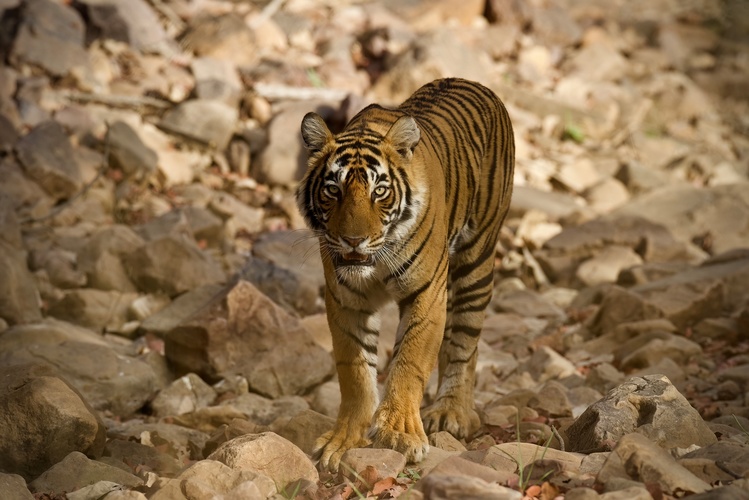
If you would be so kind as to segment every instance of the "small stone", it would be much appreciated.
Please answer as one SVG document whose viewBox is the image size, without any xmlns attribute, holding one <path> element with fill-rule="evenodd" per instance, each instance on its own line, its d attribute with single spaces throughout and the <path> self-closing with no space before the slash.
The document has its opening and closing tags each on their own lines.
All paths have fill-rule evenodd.
<svg viewBox="0 0 749 500">
<path fill-rule="evenodd" d="M 279 488 L 285 487 L 288 483 L 300 479 L 307 479 L 314 482 L 318 481 L 319 477 L 314 465 L 311 461 L 301 450 L 285 439 L 272 432 L 245 435 L 233 439 L 223 444 L 207 458 L 221 462 L 236 470 L 250 470 L 270 477 Z"/>
<path fill-rule="evenodd" d="M 19 159 L 29 176 L 33 179 L 52 197 L 57 200 L 70 198 L 79 191 L 83 183 L 81 174 L 78 164 L 73 160 L 74 154 L 73 148 L 61 125 L 51 121 L 46 121 L 37 126 L 17 143 L 16 148 Z M 58 6 L 54 2 L 49 2 L 51 6 Z"/>
<path fill-rule="evenodd" d="M 540 346 L 533 354 L 527 365 L 527 369 L 536 381 L 540 383 L 555 379 L 561 379 L 576 374 L 577 370 L 574 364 L 569 361 L 552 349 L 546 346 Z"/>
<path fill-rule="evenodd" d="M 158 474 L 171 477 L 177 474 L 185 466 L 177 458 L 155 447 L 128 440 L 114 439 L 109 439 L 104 450 L 103 456 L 111 459 L 108 463 L 111 465 L 123 465 L 125 469 L 135 474 L 139 468 L 147 467 L 149 471 L 152 471 Z"/>
<path fill-rule="evenodd" d="M 592 286 L 609 282 L 616 282 L 620 272 L 625 269 L 642 264 L 642 258 L 630 248 L 616 245 L 606 247 L 599 253 L 584 262 L 578 268 L 576 275 L 585 285 Z"/>
<path fill-rule="evenodd" d="M 175 381 L 168 387 L 159 392 L 152 402 L 151 405 L 156 415 L 160 417 L 179 415 L 192 412 L 200 408 L 211 405 L 216 399 L 216 392 L 211 386 L 207 384 L 197 375 L 191 373 L 181 377 Z"/>
<path fill-rule="evenodd" d="M 202 99 L 197 99 L 184 102 L 165 113 L 158 125 L 168 132 L 179 134 L 210 146 L 222 152 L 227 146 L 235 129 L 238 116 L 237 109 L 218 101 Z"/>
<path fill-rule="evenodd" d="M 509 472 L 503 469 L 493 467 L 484 463 L 480 460 L 473 460 L 483 454 L 480 452 L 467 451 L 459 456 L 452 456 L 442 461 L 431 470 L 427 476 L 438 475 L 468 477 L 494 483 L 498 483 L 505 484 L 515 478 L 514 470 Z"/>
<path fill-rule="evenodd" d="M 66 292 L 62 299 L 51 305 L 48 310 L 48 315 L 97 331 L 120 331 L 124 324 L 128 321 L 127 314 L 131 304 L 137 297 L 137 293 L 122 293 L 115 291 L 106 291 L 94 289 L 81 288 Z"/>
<path fill-rule="evenodd" d="M 308 405 L 305 399 L 299 396 L 294 395 L 288 396 L 279 396 L 274 399 L 270 399 L 257 394 L 248 392 L 240 395 L 232 399 L 228 399 L 222 402 L 222 405 L 230 406 L 244 414 L 249 421 L 259 425 L 269 425 L 280 418 L 289 418 L 302 412 L 308 409 Z"/>
<path fill-rule="evenodd" d="M 201 286 L 220 283 L 225 280 L 225 275 L 219 265 L 206 253 L 201 250 L 193 240 L 189 238 L 169 235 L 147 243 L 128 256 L 125 260 L 125 267 L 132 280 L 143 292 L 161 292 L 174 296 Z"/>
<path fill-rule="evenodd" d="M 142 178 L 156 171 L 158 163 L 158 154 L 143 143 L 138 134 L 126 122 L 118 121 L 109 126 L 106 138 L 109 153 L 110 163 L 113 167 L 121 169 L 126 177 Z"/>
<path fill-rule="evenodd" d="M 584 195 L 588 202 L 590 207 L 596 212 L 602 214 L 608 213 L 617 208 L 623 205 L 629 200 L 630 196 L 629 192 L 622 182 L 614 178 L 607 178 L 587 190 Z"/>
<path fill-rule="evenodd" d="M 540 415 L 552 418 L 556 418 L 572 416 L 572 406 L 567 396 L 567 389 L 561 384 L 555 381 L 551 380 L 543 385 L 538 394 L 529 400 L 528 406 L 536 410 Z"/>
<path fill-rule="evenodd" d="M 421 481 L 421 488 L 426 498 L 433 500 L 448 500 L 458 498 L 481 500 L 520 500 L 523 495 L 519 492 L 482 479 L 465 476 L 451 476 L 440 474 L 430 474 Z"/>
<path fill-rule="evenodd" d="M 340 475 L 348 478 L 353 481 L 357 475 L 369 467 L 373 467 L 377 473 L 377 478 L 397 477 L 400 472 L 406 467 L 406 459 L 404 455 L 396 451 L 388 449 L 368 448 L 355 448 L 346 451 L 341 458 Z"/>
<path fill-rule="evenodd" d="M 253 32 L 241 17 L 233 13 L 216 16 L 206 15 L 195 16 L 191 20 L 190 25 L 182 37 L 181 42 L 183 46 L 192 51 L 199 57 L 210 57 L 230 61 L 239 66 L 251 65 L 257 62 L 258 56 L 256 52 Z"/>
<path fill-rule="evenodd" d="M 248 483 L 255 486 L 256 496 L 239 497 L 253 500 L 256 498 L 261 499 L 269 498 L 277 493 L 277 487 L 270 478 L 251 470 L 236 470 L 217 461 L 211 460 L 203 460 L 194 464 L 179 475 L 185 492 L 193 492 L 188 498 L 201 498 L 222 495 L 226 497 Z M 195 495 L 199 491 L 204 494 Z"/>
<path fill-rule="evenodd" d="M 620 439 L 610 458 L 616 455 L 626 467 L 627 472 L 639 481 L 647 483 L 656 483 L 662 485 L 666 494 L 674 495 L 678 492 L 699 493 L 711 489 L 710 485 L 696 477 L 680 465 L 663 449 L 646 437 L 638 433 L 632 433 L 624 436 Z M 604 482 L 606 478 L 598 478 Z"/>
<path fill-rule="evenodd" d="M 444 431 L 440 431 L 429 435 L 429 445 L 446 451 L 454 451 L 461 452 L 466 451 L 466 447 L 448 432 Z"/>
<path fill-rule="evenodd" d="M 230 61 L 205 57 L 193 59 L 191 69 L 196 81 L 196 93 L 198 98 L 203 99 L 211 99 L 223 102 L 231 106 L 235 106 L 238 104 L 242 88 L 236 68 Z"/>
<path fill-rule="evenodd" d="M 323 434 L 334 429 L 335 423 L 335 419 L 321 414 L 309 409 L 306 409 L 291 417 L 284 427 L 277 432 L 282 436 L 287 439 L 297 446 L 308 455 L 312 455 L 315 448 L 316 440 Z"/>
<path fill-rule="evenodd" d="M 40 302 L 36 285 L 32 276 L 29 272 L 23 256 L 19 251 L 0 239 L 0 274 L 4 277 L 0 282 L 0 318 L 4 319 L 9 325 L 31 323 L 41 320 Z"/>
<path fill-rule="evenodd" d="M 101 481 L 109 481 L 127 487 L 133 488 L 143 485 L 143 480 L 132 474 L 126 472 L 119 468 L 108 465 L 104 463 L 88 459 L 85 455 L 79 452 L 72 452 L 61 461 L 50 468 L 29 484 L 29 489 L 35 493 L 58 493 L 75 491 L 85 486 L 91 485 Z"/>
<path fill-rule="evenodd" d="M 26 481 L 20 475 L 12 474 L 0 473 L 0 489 L 9 499 L 16 500 L 34 500 L 34 496 L 31 494 L 26 485 Z"/>
</svg>

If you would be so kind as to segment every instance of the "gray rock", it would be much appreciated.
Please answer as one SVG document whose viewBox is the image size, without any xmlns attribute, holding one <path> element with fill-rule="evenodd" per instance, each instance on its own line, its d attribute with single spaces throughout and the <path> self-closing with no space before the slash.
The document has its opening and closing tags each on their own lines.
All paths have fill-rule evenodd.
<svg viewBox="0 0 749 500">
<path fill-rule="evenodd" d="M 136 291 L 136 287 L 127 275 L 122 260 L 127 256 L 146 243 L 131 227 L 119 224 L 115 224 L 108 227 L 101 228 L 95 231 L 78 252 L 77 266 L 80 271 L 86 273 L 88 286 L 103 290 L 118 290 L 124 292 Z"/>
<path fill-rule="evenodd" d="M 196 312 L 207 306 L 214 301 L 220 300 L 224 295 L 224 286 L 220 285 L 205 285 L 189 291 L 181 295 L 175 299 L 165 307 L 157 312 L 149 316 L 141 323 L 141 331 L 152 333 L 164 338 L 169 331 L 175 328 L 183 322 L 194 316 Z"/>
<path fill-rule="evenodd" d="M 269 399 L 254 393 L 246 393 L 240 395 L 235 398 L 224 401 L 221 405 L 230 406 L 244 414 L 248 420 L 259 425 L 269 425 L 276 420 L 280 418 L 289 418 L 309 408 L 307 403 L 301 396 L 281 396 L 274 399 Z"/>
<path fill-rule="evenodd" d="M 181 209 L 175 209 L 167 212 L 139 225 L 134 228 L 141 237 L 147 241 L 154 241 L 167 236 L 185 237 L 189 239 L 193 239 L 193 233 L 186 215 L 185 211 Z"/>
<path fill-rule="evenodd" d="M 126 122 L 118 121 L 109 126 L 106 138 L 109 154 L 110 165 L 123 171 L 126 177 L 142 178 L 156 171 L 158 163 L 158 154 L 153 150 L 144 144 L 139 135 Z"/>
<path fill-rule="evenodd" d="M 198 57 L 211 57 L 230 61 L 239 66 L 247 66 L 256 63 L 258 58 L 256 51 L 253 32 L 241 17 L 232 13 L 216 16 L 206 15 L 194 16 L 191 20 L 190 25 L 183 35 L 181 41 L 182 46 L 194 52 Z"/>
<path fill-rule="evenodd" d="M 63 77 L 76 67 L 84 67 L 89 63 L 84 46 L 84 24 L 78 12 L 67 5 L 48 0 L 28 0 L 23 3 L 20 21 L 10 55 L 11 62 L 15 64 L 27 63 L 38 66 L 58 77 Z"/>
<path fill-rule="evenodd" d="M 0 473 L 0 489 L 9 500 L 34 500 L 34 497 L 28 489 L 26 485 L 26 481 L 20 475 L 12 474 Z"/>
<path fill-rule="evenodd" d="M 5 366 L 0 372 L 0 428 L 6 429 L 0 445 L 0 469 L 19 474 L 30 480 L 61 460 L 72 451 L 78 451 L 94 456 L 100 456 L 104 447 L 106 428 L 79 393 L 55 375 L 54 370 L 38 365 Z"/>
<path fill-rule="evenodd" d="M 316 440 L 325 432 L 332 431 L 335 425 L 335 419 L 331 417 L 321 414 L 309 409 L 305 409 L 290 418 L 283 428 L 278 430 L 278 434 L 287 439 L 307 454 L 311 456 L 314 452 Z"/>
<path fill-rule="evenodd" d="M 642 258 L 630 248 L 616 245 L 612 245 L 603 248 L 601 252 L 589 259 L 583 262 L 578 268 L 576 274 L 577 278 L 588 287 L 607 282 L 616 282 L 620 272 L 625 269 L 642 264 Z"/>
<path fill-rule="evenodd" d="M 520 216 L 532 210 L 539 211 L 547 215 L 550 221 L 557 221 L 567 219 L 572 219 L 591 213 L 583 204 L 570 194 L 552 191 L 545 191 L 529 186 L 514 186 L 510 209 L 510 216 Z"/>
<path fill-rule="evenodd" d="M 303 393 L 329 376 L 333 370 L 330 355 L 315 343 L 309 334 L 296 319 L 290 316 L 248 282 L 241 281 L 222 295 L 221 300 L 201 309 L 190 319 L 168 333 L 166 340 L 166 356 L 178 372 L 192 371 L 209 378 L 215 378 L 223 374 L 239 373 L 245 376 L 251 389 L 255 392 L 270 397 Z"/>
<path fill-rule="evenodd" d="M 132 441 L 119 439 L 109 439 L 103 451 L 102 461 L 107 458 L 106 463 L 119 466 L 125 470 L 134 474 L 138 472 L 138 468 L 146 467 L 160 476 L 174 477 L 183 469 L 184 465 L 178 458 L 174 450 L 163 451 L 165 447 L 155 447 Z"/>
<path fill-rule="evenodd" d="M 655 483 L 660 484 L 666 494 L 675 495 L 679 492 L 694 493 L 700 493 L 711 489 L 710 485 L 695 476 L 675 461 L 668 452 L 654 443 L 647 436 L 637 433 L 623 435 L 598 476 L 598 481 L 605 484 L 613 479 L 610 473 L 611 466 L 609 462 L 619 462 L 626 477 L 645 483 Z"/>
<path fill-rule="evenodd" d="M 198 98 L 203 99 L 212 99 L 221 101 L 231 106 L 235 106 L 238 104 L 242 90 L 242 86 L 238 76 L 236 68 L 230 61 L 205 57 L 193 59 L 191 69 L 196 81 L 196 86 L 195 91 Z"/>
<path fill-rule="evenodd" d="M 621 437 L 632 432 L 638 432 L 667 450 L 677 447 L 686 448 L 692 445 L 704 446 L 715 442 L 716 438 L 699 414 L 678 391 L 664 375 L 650 375 L 634 378 L 612 390 L 600 401 L 590 406 L 568 429 L 569 446 L 572 451 L 586 452 L 611 450 Z"/>
<path fill-rule="evenodd" d="M 146 423 L 136 420 L 121 422 L 111 422 L 107 432 L 109 438 L 130 441 L 134 441 L 151 446 L 159 447 L 182 463 L 189 461 L 200 460 L 204 458 L 202 451 L 208 439 L 208 435 L 198 430 L 179 425 L 168 423 Z"/>
<path fill-rule="evenodd" d="M 160 417 L 179 415 L 191 412 L 203 407 L 213 404 L 217 396 L 216 391 L 195 374 L 190 373 L 176 380 L 168 387 L 160 391 L 151 404 L 156 415 Z"/>
<path fill-rule="evenodd" d="M 207 253 L 203 252 L 191 238 L 169 235 L 147 243 L 130 254 L 124 262 L 128 274 L 140 290 L 147 292 L 161 292 L 174 296 L 204 285 L 222 283 L 226 278 L 221 268 Z"/>
<path fill-rule="evenodd" d="M 299 231 L 279 231 L 266 233 L 259 236 L 253 247 L 253 255 L 271 262 L 284 269 L 299 276 L 299 280 L 314 282 L 320 290 L 325 286 L 325 278 L 319 250 L 319 243 L 316 237 L 307 229 Z"/>
<path fill-rule="evenodd" d="M 426 498 L 433 500 L 447 500 L 457 498 L 469 500 L 520 500 L 523 495 L 519 492 L 492 482 L 488 482 L 479 478 L 474 478 L 467 476 L 452 476 L 440 474 L 431 474 L 419 482 Z"/>
<path fill-rule="evenodd" d="M 139 296 L 134 292 L 124 293 L 84 288 L 67 291 L 63 298 L 50 306 L 47 312 L 50 316 L 100 332 L 109 331 L 119 331 L 128 320 L 128 312 L 131 304 Z"/>
<path fill-rule="evenodd" d="M 16 151 L 19 159 L 28 175 L 32 178 L 52 197 L 57 200 L 70 198 L 81 188 L 83 183 L 78 164 L 74 161 L 74 150 L 62 127 L 54 121 L 48 121 L 40 124 L 33 129 L 16 144 Z M 55 8 L 62 8 L 59 4 L 45 0 L 36 0 L 35 5 L 41 2 L 48 3 Z"/>
<path fill-rule="evenodd" d="M 617 214 L 638 216 L 670 228 L 676 238 L 684 242 L 690 242 L 696 237 L 710 235 L 712 252 L 721 253 L 731 249 L 749 246 L 749 190 L 744 182 L 739 184 L 700 188 L 689 186 L 668 186 L 647 193 L 617 210 Z"/>
<path fill-rule="evenodd" d="M 164 114 L 159 124 L 161 128 L 169 132 L 181 135 L 214 148 L 219 151 L 223 151 L 227 146 L 236 126 L 238 115 L 237 109 L 218 101 L 202 99 L 197 99 L 184 102 Z"/>
<path fill-rule="evenodd" d="M 143 480 L 134 475 L 107 464 L 89 459 L 80 452 L 71 452 L 61 461 L 50 468 L 29 484 L 29 489 L 35 493 L 56 493 L 71 492 L 96 483 L 100 481 L 108 481 L 132 488 L 143 485 Z"/>
<path fill-rule="evenodd" d="M 495 311 L 503 313 L 514 313 L 526 317 L 533 317 L 559 319 L 563 319 L 565 315 L 564 311 L 535 291 L 525 289 L 523 290 L 513 290 L 498 294 L 492 301 L 491 306 Z"/>
<path fill-rule="evenodd" d="M 259 233 L 262 229 L 262 225 L 264 217 L 264 210 L 262 209 L 248 206 L 233 196 L 227 193 L 218 193 L 211 201 L 209 205 L 210 210 L 226 221 L 226 233 L 229 238 L 234 238 L 239 234 L 252 234 Z"/>
<path fill-rule="evenodd" d="M 294 273 L 263 259 L 257 258 L 250 258 L 241 272 L 242 278 L 254 284 L 257 288 L 290 313 L 302 316 L 306 316 L 322 312 L 323 306 L 319 287 L 315 279 L 310 278 L 309 274 Z"/>
<path fill-rule="evenodd" d="M 0 274 L 3 278 L 0 282 L 0 317 L 10 325 L 30 323 L 35 322 L 41 319 L 39 294 L 32 276 L 28 271 L 24 257 L 19 250 L 0 239 Z"/>
<path fill-rule="evenodd" d="M 276 486 L 270 478 L 251 470 L 241 470 L 234 469 L 220 462 L 212 460 L 203 460 L 191 466 L 178 476 L 181 481 L 182 490 L 191 498 L 201 498 L 219 496 L 226 499 L 239 498 L 246 498 L 251 500 L 271 498 L 277 491 Z M 255 486 L 249 490 L 247 486 Z"/>
<path fill-rule="evenodd" d="M 289 483 L 299 479 L 305 479 L 315 482 L 319 479 L 318 473 L 313 463 L 302 451 L 287 440 L 271 432 L 257 434 L 250 434 L 238 437 L 223 444 L 207 458 L 211 460 L 216 460 L 236 470 L 251 470 L 270 477 L 280 490 Z"/>
<path fill-rule="evenodd" d="M 346 477 L 350 480 L 355 481 L 365 469 L 372 466 L 376 470 L 378 478 L 397 477 L 406 466 L 406 459 L 403 454 L 393 450 L 387 449 L 365 448 L 354 448 L 346 451 L 341 458 L 341 466 L 340 475 Z"/>
<path fill-rule="evenodd" d="M 48 365 L 54 368 L 74 387 L 78 390 L 92 407 L 99 410 L 108 410 L 117 415 L 126 416 L 140 409 L 155 391 L 156 377 L 151 367 L 140 360 L 118 354 L 110 347 L 83 339 L 77 340 L 63 340 L 59 337 L 67 334 L 47 327 L 36 331 L 33 344 L 30 339 L 18 338 L 24 333 L 22 328 L 13 332 L 16 339 L 14 348 L 3 350 L 0 354 L 0 362 L 10 366 L 28 362 Z"/>
</svg>

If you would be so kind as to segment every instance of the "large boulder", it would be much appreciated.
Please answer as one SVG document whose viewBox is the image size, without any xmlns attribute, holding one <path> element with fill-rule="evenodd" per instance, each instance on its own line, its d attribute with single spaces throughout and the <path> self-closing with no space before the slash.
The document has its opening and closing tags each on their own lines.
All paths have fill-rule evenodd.
<svg viewBox="0 0 749 500">
<path fill-rule="evenodd" d="M 284 395 L 302 394 L 328 377 L 332 374 L 332 361 L 330 355 L 315 343 L 308 331 L 298 321 L 273 302 L 250 283 L 240 280 L 232 289 L 223 292 L 197 309 L 194 315 L 168 333 L 165 348 L 167 358 L 178 372 L 186 373 L 191 371 L 212 380 L 227 374 L 240 374 L 247 378 L 251 390 L 272 398 Z"/>
<path fill-rule="evenodd" d="M 25 365 L 0 368 L 0 428 L 4 429 L 3 438 L 0 442 L 0 469 L 22 475 L 27 480 L 31 480 L 72 452 L 77 451 L 93 457 L 100 456 L 104 447 L 106 430 L 102 422 L 77 391 L 66 382 L 55 375 L 54 370 L 38 365 Z"/>
<path fill-rule="evenodd" d="M 715 436 L 699 414 L 664 375 L 647 375 L 643 377 L 635 377 L 608 392 L 604 398 L 590 406 L 567 430 L 570 451 L 587 452 L 612 450 L 621 437 L 632 432 L 638 432 L 667 450 L 678 447 L 687 448 L 693 445 L 706 446 L 716 441 Z"/>
</svg>

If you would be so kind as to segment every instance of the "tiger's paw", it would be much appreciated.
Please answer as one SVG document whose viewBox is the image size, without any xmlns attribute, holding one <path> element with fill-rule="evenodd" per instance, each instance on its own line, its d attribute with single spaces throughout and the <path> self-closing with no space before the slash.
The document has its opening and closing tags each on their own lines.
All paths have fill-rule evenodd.
<svg viewBox="0 0 749 500">
<path fill-rule="evenodd" d="M 408 462 L 415 463 L 419 462 L 425 457 L 429 450 L 429 444 L 420 419 L 418 415 L 404 415 L 393 412 L 379 411 L 376 415 L 370 435 L 374 447 L 392 449 L 401 453 L 405 456 Z"/>
<path fill-rule="evenodd" d="M 355 434 L 351 435 L 344 430 L 342 433 L 340 429 L 327 432 L 317 439 L 313 453 L 313 457 L 319 459 L 319 465 L 322 470 L 327 470 L 331 472 L 337 472 L 340 464 L 341 458 L 346 451 L 353 448 L 360 448 L 369 446 L 372 442 L 362 434 L 361 435 Z"/>
<path fill-rule="evenodd" d="M 456 404 L 454 399 L 439 399 L 431 406 L 422 412 L 423 423 L 427 433 L 431 434 L 440 431 L 447 431 L 458 439 L 470 437 L 480 426 L 480 420 L 478 415 L 474 409 L 469 407 Z"/>
</svg>

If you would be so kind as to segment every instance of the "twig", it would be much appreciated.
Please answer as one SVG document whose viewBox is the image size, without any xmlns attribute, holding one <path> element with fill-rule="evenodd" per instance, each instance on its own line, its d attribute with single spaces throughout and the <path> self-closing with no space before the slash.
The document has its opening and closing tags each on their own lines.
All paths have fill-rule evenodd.
<svg viewBox="0 0 749 500">
<path fill-rule="evenodd" d="M 149 107 L 160 109 L 166 109 L 172 107 L 171 103 L 158 99 L 145 96 L 132 96 L 117 94 L 107 94 L 91 93 L 72 91 L 61 91 L 60 95 L 68 100 L 85 103 L 96 103 L 114 107 L 136 108 Z"/>
<path fill-rule="evenodd" d="M 341 101 L 348 95 L 347 91 L 339 89 L 308 87 L 294 87 L 285 85 L 277 84 L 255 83 L 253 87 L 256 93 L 263 98 L 270 100 L 316 100 Z"/>
</svg>

